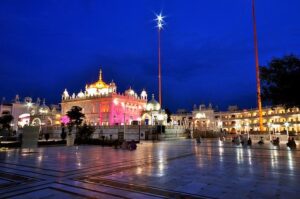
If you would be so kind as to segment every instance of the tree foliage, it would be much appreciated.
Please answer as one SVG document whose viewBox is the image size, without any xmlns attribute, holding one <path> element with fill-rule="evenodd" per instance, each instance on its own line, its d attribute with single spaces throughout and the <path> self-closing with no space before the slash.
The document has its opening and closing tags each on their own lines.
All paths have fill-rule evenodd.
<svg viewBox="0 0 300 199">
<path fill-rule="evenodd" d="M 273 105 L 282 105 L 286 108 L 296 107 L 300 107 L 299 87 L 300 85 L 300 59 L 293 55 L 289 55 L 282 58 L 276 58 L 272 59 L 270 63 L 266 66 L 261 67 L 262 92 L 262 96 L 265 101 L 269 102 Z"/>
<path fill-rule="evenodd" d="M 79 126 L 78 133 L 78 138 L 82 140 L 88 140 L 94 132 L 95 131 L 95 127 L 94 126 L 88 125 L 85 123 L 80 127 Z"/>
<path fill-rule="evenodd" d="M 74 125 L 77 129 L 82 123 L 82 122 L 85 117 L 85 115 L 81 112 L 82 110 L 82 108 L 78 106 L 73 106 L 67 113 L 68 118 L 69 116 L 70 122 L 68 124 L 69 132 L 71 132 Z"/>
<path fill-rule="evenodd" d="M 2 127 L 2 129 L 6 129 L 10 130 L 10 126 L 11 128 L 10 124 L 14 119 L 14 117 L 9 113 L 5 113 L 7 114 L 3 114 L 0 118 L 0 123 Z"/>
<path fill-rule="evenodd" d="M 165 112 L 167 115 L 167 123 L 169 123 L 173 120 L 171 120 L 171 116 L 172 112 L 167 108 L 166 107 Z"/>
</svg>

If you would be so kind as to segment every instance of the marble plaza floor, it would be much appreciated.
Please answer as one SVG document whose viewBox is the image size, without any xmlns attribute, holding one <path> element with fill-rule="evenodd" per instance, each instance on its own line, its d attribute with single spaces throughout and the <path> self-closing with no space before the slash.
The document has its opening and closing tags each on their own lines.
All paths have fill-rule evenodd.
<svg viewBox="0 0 300 199">
<path fill-rule="evenodd" d="M 278 148 L 266 143 L 262 146 L 243 147 L 208 139 L 198 145 L 192 140 L 186 140 L 162 142 L 142 142 L 136 151 L 118 150 L 109 147 L 93 146 L 53 147 L 42 147 L 30 152 L 17 149 L 0 150 L 0 198 L 18 198 L 22 199 L 47 198 L 53 199 L 68 198 L 140 198 L 144 199 L 151 198 L 300 198 L 300 150 L 289 151 L 283 144 Z"/>
</svg>

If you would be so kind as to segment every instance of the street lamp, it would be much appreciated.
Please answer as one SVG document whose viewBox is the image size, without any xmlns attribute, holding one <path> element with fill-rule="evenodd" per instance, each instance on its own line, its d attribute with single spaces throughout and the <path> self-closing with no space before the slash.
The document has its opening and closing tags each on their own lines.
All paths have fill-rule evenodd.
<svg viewBox="0 0 300 199">
<path fill-rule="evenodd" d="M 164 119 L 164 115 L 161 113 L 159 113 L 158 118 L 158 119 L 160 122 L 160 134 L 162 134 L 162 124 Z"/>
<path fill-rule="evenodd" d="M 289 136 L 288 128 L 289 126 L 289 122 L 285 122 L 284 125 L 286 127 L 286 131 L 288 138 Z"/>
<path fill-rule="evenodd" d="M 249 140 L 249 135 L 250 137 L 249 132 L 249 123 L 247 121 L 246 126 L 246 130 L 248 137 Z"/>
<path fill-rule="evenodd" d="M 138 120 L 138 140 L 140 144 L 141 136 L 141 118 L 140 117 L 136 120 Z"/>
<path fill-rule="evenodd" d="M 156 26 L 158 30 L 158 74 L 159 72 L 158 77 L 159 93 L 159 103 L 162 107 L 162 94 L 161 77 L 161 29 L 162 31 L 164 24 L 165 26 L 165 22 L 164 20 L 165 16 L 162 15 L 162 13 L 156 15 L 155 21 L 157 21 L 157 26 Z"/>
<path fill-rule="evenodd" d="M 267 123 L 269 134 L 270 140 L 271 142 L 271 133 L 270 129 L 272 125 L 270 122 L 268 123 Z"/>
<path fill-rule="evenodd" d="M 126 103 L 122 102 L 122 106 L 124 107 L 124 114 L 123 125 L 124 137 L 124 141 L 125 139 L 125 134 L 126 126 L 125 128 L 126 124 Z"/>
</svg>

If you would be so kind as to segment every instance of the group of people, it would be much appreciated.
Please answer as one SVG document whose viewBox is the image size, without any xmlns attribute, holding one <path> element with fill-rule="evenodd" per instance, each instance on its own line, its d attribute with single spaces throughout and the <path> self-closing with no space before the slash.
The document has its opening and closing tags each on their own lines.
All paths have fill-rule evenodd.
<svg viewBox="0 0 300 199">
<path fill-rule="evenodd" d="M 115 149 L 122 148 L 120 149 L 129 150 L 135 150 L 137 149 L 137 145 L 135 141 L 136 140 L 130 140 L 132 141 L 128 142 L 124 140 L 125 141 L 121 142 L 117 141 L 114 146 Z"/>
<path fill-rule="evenodd" d="M 233 143 L 238 145 L 241 144 L 243 145 L 247 143 L 248 147 L 250 145 L 252 145 L 252 141 L 250 137 L 249 136 L 248 140 L 241 136 L 237 136 L 233 137 L 232 141 Z M 289 137 L 287 144 L 288 147 L 292 149 L 296 148 L 296 143 L 294 137 Z M 280 140 L 278 136 L 277 138 L 273 138 L 271 142 L 274 145 L 279 146 L 280 142 Z M 259 139 L 258 144 L 264 144 L 264 140 L 263 137 L 260 137 L 260 141 Z"/>
<path fill-rule="evenodd" d="M 233 143 L 237 145 L 241 144 L 244 145 L 248 144 L 246 145 L 250 146 L 252 145 L 252 141 L 250 137 L 247 139 L 247 137 L 243 136 L 236 136 L 232 138 L 232 143 Z"/>
<path fill-rule="evenodd" d="M 278 136 L 277 138 L 273 138 L 271 142 L 272 142 L 273 145 L 278 146 L 279 146 L 280 142 L 280 140 Z"/>
<path fill-rule="evenodd" d="M 296 143 L 293 137 L 291 137 L 293 138 L 289 137 L 287 144 L 288 147 L 292 149 L 295 149 L 296 147 Z"/>
</svg>

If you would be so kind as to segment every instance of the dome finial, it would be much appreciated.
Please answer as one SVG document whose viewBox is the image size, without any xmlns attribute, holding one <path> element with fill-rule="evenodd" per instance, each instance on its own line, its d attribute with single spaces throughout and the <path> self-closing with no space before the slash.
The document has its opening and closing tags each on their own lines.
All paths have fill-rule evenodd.
<svg viewBox="0 0 300 199">
<path fill-rule="evenodd" d="M 154 94 L 152 94 L 152 99 L 154 99 Z"/>
<path fill-rule="evenodd" d="M 102 81 L 102 69 L 100 67 L 99 77 L 99 81 Z"/>
</svg>

